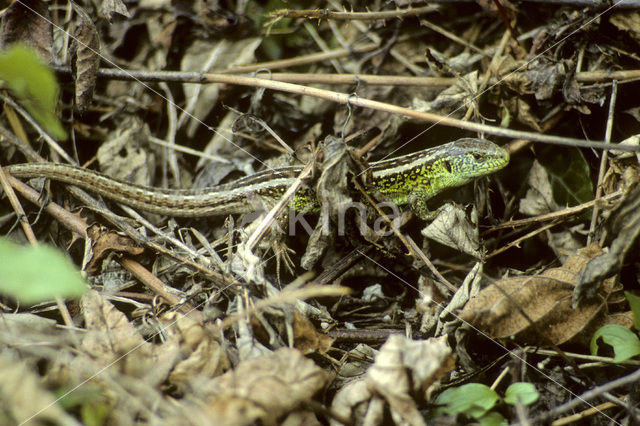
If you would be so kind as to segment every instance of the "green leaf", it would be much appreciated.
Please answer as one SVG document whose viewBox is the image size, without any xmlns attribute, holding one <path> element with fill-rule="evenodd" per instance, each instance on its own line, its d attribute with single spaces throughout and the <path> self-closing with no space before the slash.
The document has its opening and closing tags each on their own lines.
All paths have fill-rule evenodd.
<svg viewBox="0 0 640 426">
<path fill-rule="evenodd" d="M 498 412 L 493 411 L 476 420 L 483 426 L 507 426 L 508 424 L 507 420 Z"/>
<path fill-rule="evenodd" d="M 517 382 L 510 385 L 507 389 L 505 393 L 504 401 L 509 404 L 513 405 L 517 403 L 518 398 L 523 405 L 529 405 L 537 401 L 540 396 L 534 385 L 530 383 L 521 382 Z"/>
<path fill-rule="evenodd" d="M 79 272 L 74 266 L 60 251 L 48 246 L 27 247 L 18 245 L 5 239 L 0 239 L 0 292 L 13 297 L 23 303 L 31 304 L 54 299 L 55 297 L 70 298 L 82 296 L 86 289 L 86 285 Z"/>
<path fill-rule="evenodd" d="M 44 64 L 33 50 L 21 45 L 14 45 L 7 50 L 0 53 L 0 78 L 13 93 L 18 101 L 45 130 L 53 137 L 59 140 L 65 140 L 67 135 L 56 114 L 56 108 L 58 97 L 58 84 L 52 71 Z"/>
<path fill-rule="evenodd" d="M 594 196 L 594 192 L 590 172 L 589 166 L 581 151 L 576 148 L 565 149 L 553 146 L 539 148 L 537 157 L 539 161 L 548 172 L 550 181 L 553 191 L 554 200 L 561 206 L 574 206 L 592 200 Z"/>
<path fill-rule="evenodd" d="M 442 412 L 456 416 L 459 412 L 477 419 L 485 415 L 489 410 L 493 408 L 500 398 L 497 393 L 484 384 L 474 383 L 470 383 L 459 387 L 448 389 L 438 396 L 435 402 L 436 404 L 443 405 Z"/>
<path fill-rule="evenodd" d="M 636 330 L 640 330 L 640 297 L 632 293 L 625 291 L 624 293 L 630 305 L 634 320 L 634 327 Z"/>
<path fill-rule="evenodd" d="M 640 354 L 640 341 L 637 335 L 625 327 L 615 324 L 610 324 L 604 326 L 597 330 L 591 340 L 590 348 L 593 355 L 596 355 L 598 350 L 598 344 L 597 340 L 601 337 L 606 344 L 612 346 L 615 354 L 614 361 L 620 362 Z"/>
</svg>

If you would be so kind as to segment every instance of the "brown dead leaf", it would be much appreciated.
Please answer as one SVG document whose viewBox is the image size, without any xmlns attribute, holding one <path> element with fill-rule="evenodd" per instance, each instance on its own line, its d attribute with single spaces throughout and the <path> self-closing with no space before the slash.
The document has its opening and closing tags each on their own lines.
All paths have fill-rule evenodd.
<svg viewBox="0 0 640 426">
<path fill-rule="evenodd" d="M 221 345 L 197 322 L 188 316 L 175 312 L 164 314 L 161 320 L 166 327 L 167 339 L 166 344 L 175 345 L 181 354 L 181 358 L 172 369 L 168 380 L 179 388 L 199 374 L 210 378 L 218 376 L 229 369 L 230 363 Z"/>
<path fill-rule="evenodd" d="M 297 349 L 283 348 L 268 355 L 241 362 L 236 368 L 209 382 L 204 390 L 207 394 L 209 418 L 216 419 L 216 424 L 252 424 L 259 420 L 271 422 L 307 401 L 328 383 L 328 375 L 312 361 L 304 357 Z"/>
<path fill-rule="evenodd" d="M 533 216 L 549 213 L 561 209 L 561 206 L 557 204 L 553 197 L 553 191 L 548 172 L 536 159 L 534 161 L 527 178 L 528 186 L 526 196 L 520 200 L 519 208 L 519 212 L 526 215 Z"/>
<path fill-rule="evenodd" d="M 444 205 L 436 211 L 434 219 L 421 231 L 422 235 L 433 240 L 474 257 L 478 259 L 482 258 L 479 239 L 477 210 L 473 207 L 469 213 L 461 207 L 449 203 Z"/>
<path fill-rule="evenodd" d="M 156 367 L 152 353 L 151 343 L 146 342 L 129 321 L 123 313 L 118 310 L 108 301 L 95 291 L 91 291 L 82 297 L 81 304 L 84 315 L 87 332 L 84 336 L 82 342 L 82 348 L 101 364 L 107 366 L 113 363 L 124 373 L 138 377 L 142 377 Z"/>
<path fill-rule="evenodd" d="M 391 335 L 385 344 L 381 347 L 374 364 L 367 373 L 367 382 L 379 392 L 409 392 L 427 392 L 432 384 L 453 368 L 454 357 L 447 343 L 446 336 L 424 340 L 413 340 L 400 335 Z"/>
<path fill-rule="evenodd" d="M 531 106 L 522 98 L 514 95 L 513 97 L 505 98 L 501 103 L 510 113 L 514 117 L 521 123 L 528 126 L 538 132 L 542 132 L 542 130 L 538 118 L 534 116 L 531 110 Z"/>
<path fill-rule="evenodd" d="M 628 311 L 624 312 L 620 312 L 612 314 L 607 315 L 604 320 L 602 326 L 611 324 L 615 324 L 620 325 L 629 329 L 632 329 L 634 326 L 634 319 L 632 311 Z"/>
<path fill-rule="evenodd" d="M 392 335 L 381 348 L 374 363 L 368 371 L 364 379 L 354 381 L 342 388 L 337 394 L 332 403 L 332 411 L 344 418 L 355 419 L 358 425 L 365 420 L 381 419 L 370 424 L 381 424 L 386 405 L 388 405 L 395 424 L 407 424 L 422 425 L 426 424 L 418 409 L 416 402 L 412 396 L 415 392 L 422 393 L 426 401 L 431 385 L 453 369 L 456 360 L 446 342 L 446 336 L 419 341 L 415 341 L 399 335 Z"/>
<path fill-rule="evenodd" d="M 611 213 L 606 223 L 607 237 L 606 244 L 610 244 L 608 252 L 601 255 L 590 261 L 588 265 L 579 273 L 578 282 L 573 297 L 573 306 L 578 305 L 582 300 L 591 298 L 595 295 L 598 288 L 605 278 L 613 276 L 621 270 L 625 260 L 630 255 L 637 256 L 637 242 L 640 237 L 640 185 L 634 185 L 626 191 L 622 200 Z"/>
<path fill-rule="evenodd" d="M 4 49 L 13 44 L 20 43 L 35 49 L 40 55 L 44 61 L 50 62 L 52 57 L 52 46 L 53 42 L 52 21 L 48 6 L 46 2 L 41 0 L 31 0 L 27 1 L 14 1 L 10 6 L 6 8 L 2 16 L 2 34 L 0 40 L 0 48 Z"/>
<path fill-rule="evenodd" d="M 570 64 L 566 64 L 562 62 L 551 61 L 541 58 L 529 64 L 528 70 L 525 72 L 531 83 L 530 88 L 538 101 L 551 98 L 555 92 L 561 88 L 566 78 L 567 70 Z"/>
<path fill-rule="evenodd" d="M 475 71 L 459 78 L 457 83 L 440 92 L 434 101 L 426 101 L 417 97 L 412 100 L 412 106 L 415 110 L 428 112 L 432 112 L 444 115 L 463 116 L 466 109 L 466 105 L 475 105 L 475 99 L 474 94 L 478 89 L 478 73 Z M 463 104 L 465 108 L 459 108 Z"/>
<path fill-rule="evenodd" d="M 2 379 L 0 383 L 0 407 L 2 414 L 2 424 L 34 424 L 79 425 L 79 423 L 58 404 L 54 394 L 46 389 L 33 366 L 15 356 L 9 356 L 9 353 L 5 352 L 0 357 L 0 375 Z"/>
<path fill-rule="evenodd" d="M 94 274 L 100 271 L 102 262 L 109 254 L 114 253 L 128 254 L 134 256 L 140 255 L 144 252 L 144 248 L 139 246 L 131 238 L 120 235 L 114 231 L 109 230 L 105 231 L 98 225 L 92 225 L 87 230 L 87 235 L 93 243 L 92 246 L 93 255 L 84 270 L 89 274 Z"/>
<path fill-rule="evenodd" d="M 603 294 L 591 302 L 576 309 L 571 308 L 571 298 L 576 282 L 576 276 L 590 260 L 602 252 L 598 245 L 591 245 L 570 256 L 563 267 L 549 269 L 538 276 L 525 276 L 502 279 L 484 289 L 466 305 L 460 316 L 464 320 L 495 338 L 500 339 L 512 337 L 519 342 L 547 345 L 551 342 L 558 345 L 580 338 L 594 328 L 600 325 L 606 310 L 606 296 L 610 293 L 613 282 L 609 280 Z M 528 319 L 523 316 L 521 311 L 527 315 Z"/>
<path fill-rule="evenodd" d="M 74 9 L 80 18 L 79 22 L 75 28 L 73 40 L 70 50 L 70 56 L 75 84 L 75 106 L 77 111 L 82 114 L 88 107 L 92 100 L 98 72 L 99 68 L 100 58 L 99 54 L 100 50 L 99 38 L 98 33 L 92 20 L 84 10 L 74 3 Z"/>
<path fill-rule="evenodd" d="M 294 314 L 293 328 L 294 334 L 294 347 L 305 354 L 316 352 L 325 353 L 331 346 L 335 340 L 324 333 L 319 333 L 311 321 L 300 313 L 298 310 L 293 310 Z"/>
</svg>

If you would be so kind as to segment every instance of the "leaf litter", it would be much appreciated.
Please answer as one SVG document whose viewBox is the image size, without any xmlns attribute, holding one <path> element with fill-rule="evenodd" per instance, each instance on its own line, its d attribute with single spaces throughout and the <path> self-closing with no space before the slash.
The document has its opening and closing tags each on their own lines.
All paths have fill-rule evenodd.
<svg viewBox="0 0 640 426">
<path fill-rule="evenodd" d="M 365 162 L 412 152 L 470 135 L 463 130 L 315 97 L 229 84 L 196 84 L 189 73 L 235 73 L 301 84 L 480 123 L 589 140 L 603 140 L 609 120 L 611 141 L 637 145 L 639 15 L 635 9 L 592 9 L 580 6 L 501 2 L 501 11 L 488 4 L 465 7 L 443 3 L 354 4 L 349 12 L 329 2 L 311 11 L 289 1 L 286 11 L 256 2 L 175 4 L 167 2 L 77 2 L 72 5 L 14 1 L 3 13 L 2 48 L 18 43 L 31 47 L 56 70 L 61 93 L 56 110 L 73 142 L 60 147 L 24 118 L 34 114 L 16 90 L 4 95 L 2 164 L 50 160 L 60 153 L 120 178 L 148 185 L 179 188 L 216 185 L 272 167 L 312 163 L 312 171 L 301 186 L 321 184 L 321 199 L 331 209 L 290 229 L 287 216 L 278 216 L 255 244 L 247 244 L 262 218 L 235 217 L 186 220 L 128 213 L 107 200 L 104 204 L 53 183 L 46 212 L 27 211 L 37 238 L 53 242 L 90 275 L 91 290 L 79 299 L 23 305 L 3 295 L 0 352 L 2 422 L 217 424 L 347 424 L 426 424 L 426 412 L 444 388 L 479 381 L 505 390 L 511 382 L 529 382 L 544 396 L 508 420 L 537 422 L 570 415 L 560 403 L 634 372 L 633 359 L 611 368 L 612 358 L 596 370 L 565 370 L 566 353 L 547 357 L 533 353 L 512 365 L 500 357 L 528 346 L 586 353 L 592 333 L 605 324 L 633 325 L 630 309 L 620 290 L 637 291 L 637 155 L 612 155 L 601 163 L 602 151 L 541 145 L 484 135 L 510 150 L 511 164 L 500 173 L 445 193 L 428 203 L 439 216 L 430 225 L 406 215 L 397 221 L 380 221 L 385 238 L 372 235 L 371 211 L 346 214 L 341 235 L 334 213 L 361 195 L 356 188 L 369 185 Z M 637 416 L 633 409 L 620 406 L 589 415 Z M 6 237 L 25 240 L 11 220 L 1 222 Z M 36 203 L 41 194 L 12 186 Z M 613 109 L 612 102 L 612 79 L 619 86 Z M 339 142 L 327 151 L 321 141 L 330 139 Z M 609 197 L 582 208 L 598 194 Z M 374 84 L 373 77 L 385 77 L 386 85 Z M 512 378 L 499 373 L 509 367 Z M 615 395 L 625 398 L 624 386 Z"/>
</svg>

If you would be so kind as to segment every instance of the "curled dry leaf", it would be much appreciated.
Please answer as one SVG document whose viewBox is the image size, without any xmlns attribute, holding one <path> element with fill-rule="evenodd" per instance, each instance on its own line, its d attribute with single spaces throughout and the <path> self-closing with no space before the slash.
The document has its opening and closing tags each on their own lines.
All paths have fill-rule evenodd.
<svg viewBox="0 0 640 426">
<path fill-rule="evenodd" d="M 89 274 L 94 274 L 100 271 L 102 262 L 109 254 L 114 253 L 126 254 L 135 256 L 143 253 L 144 249 L 129 237 L 120 235 L 113 231 L 105 231 L 96 225 L 92 225 L 87 231 L 87 236 L 92 240 L 92 251 L 93 255 L 84 269 Z"/>
<path fill-rule="evenodd" d="M 551 98 L 556 91 L 562 86 L 567 76 L 567 70 L 569 64 L 556 61 L 552 61 L 541 58 L 531 64 L 531 65 L 524 73 L 528 78 L 530 82 L 529 90 L 534 93 L 537 100 L 543 100 Z"/>
<path fill-rule="evenodd" d="M 608 280 L 598 298 L 582 305 L 577 309 L 571 308 L 571 298 L 576 282 L 576 276 L 590 260 L 602 252 L 598 245 L 592 244 L 568 258 L 562 267 L 550 269 L 537 276 L 524 276 L 507 278 L 498 281 L 483 290 L 467 304 L 460 315 L 463 320 L 478 328 L 493 338 L 502 339 L 513 337 L 517 342 L 544 345 L 551 343 L 558 345 L 589 335 L 591 331 L 600 326 L 606 311 L 606 298 L 611 291 L 613 280 Z"/>
<path fill-rule="evenodd" d="M 453 248 L 481 260 L 482 256 L 480 250 L 480 242 L 477 224 L 478 224 L 477 209 L 473 207 L 468 218 L 464 209 L 452 204 L 446 204 L 437 210 L 435 219 L 431 222 L 421 231 L 422 235 L 449 247 Z"/>
<path fill-rule="evenodd" d="M 180 360 L 174 366 L 169 376 L 169 382 L 179 387 L 199 375 L 203 375 L 209 378 L 218 376 L 228 369 L 230 364 L 225 352 L 219 343 L 214 339 L 212 334 L 208 332 L 196 321 L 188 316 L 175 312 L 164 314 L 161 320 L 166 327 L 167 341 L 163 346 L 167 345 L 167 349 L 177 348 L 181 356 Z"/>
<path fill-rule="evenodd" d="M 607 277 L 611 277 L 620 271 L 627 256 L 632 253 L 637 253 L 637 241 L 640 235 L 640 185 L 634 184 L 625 194 L 623 199 L 608 218 L 606 225 L 608 237 L 606 243 L 610 243 L 609 251 L 591 260 L 578 276 L 577 285 L 573 295 L 573 306 L 577 305 L 584 299 L 588 299 L 594 296 L 600 284 Z"/>
<path fill-rule="evenodd" d="M 93 22 L 87 13 L 82 9 L 78 5 L 74 4 L 74 9 L 78 14 L 80 18 L 79 22 L 75 29 L 70 54 L 75 84 L 75 107 L 78 112 L 83 113 L 88 107 L 92 100 L 98 72 L 99 68 L 100 58 L 99 54 L 100 48 L 98 33 Z"/>
<path fill-rule="evenodd" d="M 120 377 L 131 376 L 140 382 L 140 387 L 148 389 L 154 389 L 161 383 L 165 382 L 171 369 L 180 358 L 182 354 L 181 349 L 175 342 L 169 341 L 159 346 L 146 341 L 134 327 L 124 314 L 115 308 L 112 304 L 96 291 L 91 291 L 82 298 L 81 302 L 87 331 L 82 341 L 83 356 L 77 356 L 72 366 L 86 376 L 94 375 L 96 371 L 101 371 L 106 367 L 118 369 L 117 374 L 110 374 L 111 377 Z"/>
<path fill-rule="evenodd" d="M 367 374 L 367 382 L 379 392 L 400 392 L 404 393 L 415 392 L 426 394 L 433 383 L 438 380 L 452 369 L 454 358 L 448 345 L 446 336 L 424 340 L 412 340 L 400 335 L 392 335 L 381 348 L 373 366 L 369 370 Z"/>
<path fill-rule="evenodd" d="M 636 42 L 640 42 L 640 14 L 636 11 L 623 11 L 616 13 L 612 14 L 609 20 L 610 24 L 614 25 L 621 30 L 626 32 L 629 36 L 634 38 Z"/>
<path fill-rule="evenodd" d="M 270 423 L 312 398 L 312 396 L 326 385 L 328 381 L 327 373 L 315 365 L 313 361 L 305 358 L 297 349 L 283 348 L 268 355 L 242 362 L 233 370 L 210 381 L 203 387 L 208 403 L 207 410 L 211 419 L 216 419 L 216 424 L 253 424 L 259 420 Z"/>
<path fill-rule="evenodd" d="M 392 335 L 382 347 L 376 358 L 374 365 L 368 371 L 365 379 L 354 381 L 340 390 L 333 401 L 332 410 L 343 418 L 355 418 L 357 424 L 365 419 L 382 418 L 385 403 L 389 405 L 392 417 L 396 424 L 426 424 L 411 394 L 422 393 L 426 400 L 431 384 L 454 368 L 454 358 L 444 336 L 423 341 L 414 341 L 399 335 Z"/>
<path fill-rule="evenodd" d="M 536 159 L 533 164 L 529 173 L 528 180 L 528 189 L 525 197 L 520 201 L 519 212 L 523 214 L 533 216 L 547 213 L 559 210 L 561 207 L 555 201 L 553 197 L 553 192 L 548 172 Z"/>
<path fill-rule="evenodd" d="M 458 83 L 444 90 L 432 101 L 425 101 L 419 97 L 412 100 L 414 110 L 438 113 L 444 115 L 451 115 L 455 117 L 462 117 L 464 114 L 467 105 L 476 105 L 474 93 L 478 91 L 478 71 L 474 71 L 458 79 Z M 460 108 L 463 104 L 465 108 Z"/>
<path fill-rule="evenodd" d="M 145 341 L 135 328 L 131 324 L 125 315 L 113 306 L 109 301 L 105 299 L 97 291 L 90 291 L 81 299 L 81 305 L 84 315 L 87 332 L 84 336 L 82 342 L 82 348 L 102 365 L 107 366 L 115 362 L 114 367 L 119 368 L 123 373 L 139 377 L 146 375 L 155 368 L 151 344 Z"/>
<path fill-rule="evenodd" d="M 152 186 L 154 178 L 154 173 L 156 166 L 156 156 L 150 151 L 146 145 L 151 138 L 151 133 L 147 124 L 137 117 L 122 121 L 117 129 L 108 135 L 108 139 L 100 147 L 97 152 L 97 158 L 101 171 L 110 176 L 123 179 L 141 185 Z"/>
<path fill-rule="evenodd" d="M 524 99 L 516 96 L 502 100 L 502 106 L 508 110 L 511 116 L 515 117 L 519 122 L 529 127 L 537 132 L 542 132 L 542 129 L 539 123 L 540 121 L 534 114 L 532 110 L 532 106 Z"/>
</svg>

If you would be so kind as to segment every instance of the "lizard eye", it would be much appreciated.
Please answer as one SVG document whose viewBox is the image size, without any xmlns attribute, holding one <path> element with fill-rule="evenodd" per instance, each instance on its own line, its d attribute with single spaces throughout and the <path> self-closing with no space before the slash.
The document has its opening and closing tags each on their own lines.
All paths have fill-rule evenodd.
<svg viewBox="0 0 640 426">
<path fill-rule="evenodd" d="M 445 160 L 442 164 L 443 164 L 443 166 L 449 174 L 450 173 L 452 172 L 452 168 L 450 162 Z"/>
<path fill-rule="evenodd" d="M 482 161 L 484 157 L 482 154 L 476 153 L 472 153 L 473 158 L 478 162 Z"/>
</svg>

